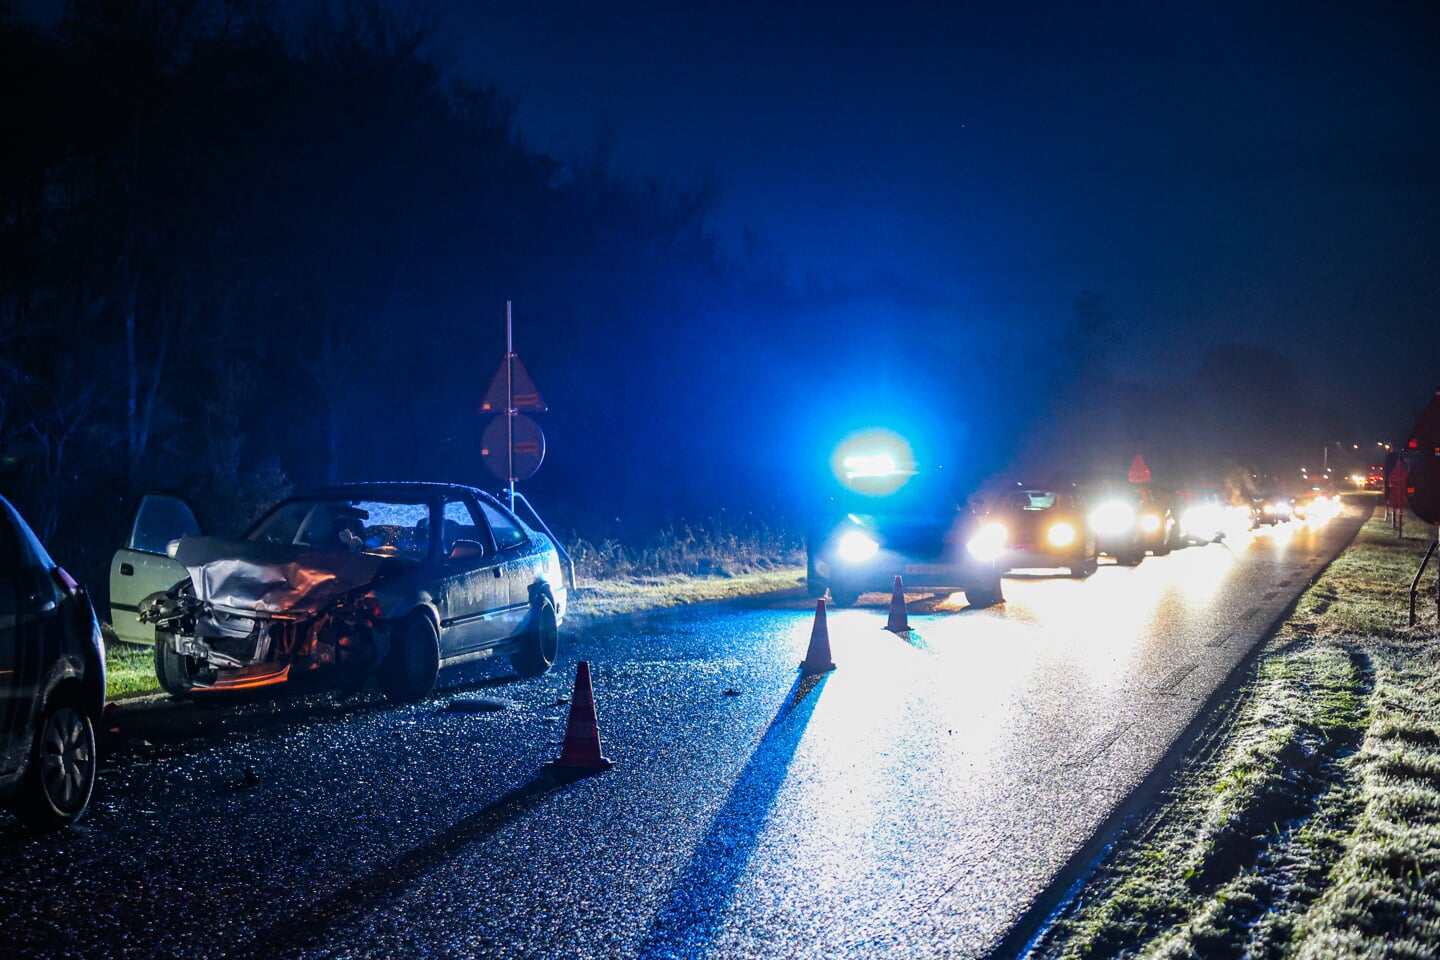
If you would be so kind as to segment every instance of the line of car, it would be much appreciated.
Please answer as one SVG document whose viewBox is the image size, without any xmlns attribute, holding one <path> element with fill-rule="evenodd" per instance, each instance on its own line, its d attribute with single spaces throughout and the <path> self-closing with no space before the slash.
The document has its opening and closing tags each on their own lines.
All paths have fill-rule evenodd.
<svg viewBox="0 0 1440 960">
<path fill-rule="evenodd" d="M 969 605 L 983 607 L 1003 601 L 1001 576 L 1015 570 L 1059 570 L 1071 577 L 1084 579 L 1096 571 L 1103 556 L 1128 567 L 1139 564 L 1147 555 L 1162 556 L 1181 547 L 1222 541 L 1232 531 L 1298 517 L 1333 516 L 1341 504 L 1338 494 L 1318 483 L 1297 497 L 1241 502 L 1218 486 L 1195 485 L 1170 492 L 1148 483 L 1010 485 L 961 497 L 946 487 L 940 474 L 894 468 L 893 463 L 885 470 L 846 475 L 846 490 L 813 520 L 807 536 L 807 584 L 812 597 L 829 596 L 838 606 L 852 605 L 863 592 L 889 591 L 896 575 L 909 587 L 964 591 Z"/>
<path fill-rule="evenodd" d="M 240 538 L 204 536 L 190 506 L 175 494 L 147 493 L 137 505 L 127 539 L 111 563 L 111 618 L 119 640 L 151 646 L 158 683 L 174 697 L 209 696 L 213 692 L 279 686 L 330 689 L 347 696 L 373 678 L 386 697 L 402 703 L 421 699 L 433 689 L 441 668 L 502 654 L 522 677 L 546 673 L 557 656 L 559 630 L 574 583 L 568 555 L 530 504 L 518 493 L 511 505 L 474 487 L 442 483 L 357 483 L 285 499 L 264 513 Z M 89 803 L 97 770 L 95 731 L 105 702 L 105 659 L 100 627 L 88 595 L 51 557 L 14 507 L 0 497 L 0 772 L 0 801 L 40 827 L 57 827 L 79 820 Z"/>
</svg>

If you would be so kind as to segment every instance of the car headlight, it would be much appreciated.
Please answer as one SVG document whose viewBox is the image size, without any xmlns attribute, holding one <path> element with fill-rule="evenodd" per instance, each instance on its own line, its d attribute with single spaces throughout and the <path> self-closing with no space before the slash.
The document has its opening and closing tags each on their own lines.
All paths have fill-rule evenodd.
<svg viewBox="0 0 1440 960">
<path fill-rule="evenodd" d="M 1048 542 L 1053 546 L 1060 548 L 1068 547 L 1076 541 L 1076 531 L 1073 525 L 1067 522 L 1058 522 L 1050 526 L 1047 535 Z"/>
<path fill-rule="evenodd" d="M 1004 525 L 998 522 L 993 521 L 984 525 L 967 543 L 967 549 L 978 559 L 984 562 L 991 562 L 998 558 L 1005 548 L 1008 540 L 1008 532 Z"/>
<path fill-rule="evenodd" d="M 861 564 L 871 559 L 879 551 L 879 544 L 867 534 L 858 530 L 850 530 L 842 536 L 837 546 L 837 553 L 840 559 L 851 564 Z"/>
<path fill-rule="evenodd" d="M 1189 509 L 1182 516 L 1182 528 L 1188 535 L 1207 538 L 1211 538 L 1222 529 L 1224 522 L 1222 511 L 1218 507 L 1207 505 Z"/>
<path fill-rule="evenodd" d="M 1140 519 L 1140 525 L 1143 532 L 1147 534 L 1154 534 L 1160 530 L 1162 523 L 1160 516 L 1153 513 L 1144 513 Z"/>
<path fill-rule="evenodd" d="M 1135 511 L 1132 506 L 1122 501 L 1110 501 L 1101 505 L 1092 513 L 1091 521 L 1097 532 L 1103 535 L 1116 535 L 1124 533 L 1132 529 L 1135 523 Z"/>
</svg>

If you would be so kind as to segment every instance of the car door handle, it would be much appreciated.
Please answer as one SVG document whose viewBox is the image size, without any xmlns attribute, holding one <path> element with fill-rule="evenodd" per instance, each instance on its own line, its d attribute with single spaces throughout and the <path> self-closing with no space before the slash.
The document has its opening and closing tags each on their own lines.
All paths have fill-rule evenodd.
<svg viewBox="0 0 1440 960">
<path fill-rule="evenodd" d="M 120 575 L 125 576 L 134 576 L 134 569 L 133 565 L 127 562 L 122 562 L 119 569 Z"/>
</svg>

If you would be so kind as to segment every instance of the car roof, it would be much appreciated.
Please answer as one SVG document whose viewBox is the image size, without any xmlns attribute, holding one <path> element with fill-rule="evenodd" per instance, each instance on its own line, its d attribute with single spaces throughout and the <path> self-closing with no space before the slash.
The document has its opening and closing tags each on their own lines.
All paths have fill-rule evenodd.
<svg viewBox="0 0 1440 960">
<path fill-rule="evenodd" d="M 295 495 L 292 499 L 303 499 L 328 496 L 341 496 L 352 497 L 358 494 L 382 499 L 431 500 L 450 494 L 466 493 L 494 500 L 493 495 L 476 487 L 456 483 L 429 481 L 363 481 L 330 485 Z"/>
</svg>

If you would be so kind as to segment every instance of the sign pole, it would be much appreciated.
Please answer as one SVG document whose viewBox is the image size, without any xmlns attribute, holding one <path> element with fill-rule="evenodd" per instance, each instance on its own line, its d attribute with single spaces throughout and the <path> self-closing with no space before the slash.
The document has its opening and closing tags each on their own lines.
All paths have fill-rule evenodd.
<svg viewBox="0 0 1440 960">
<path fill-rule="evenodd" d="M 506 369 L 507 392 L 506 397 L 508 502 L 510 509 L 514 509 L 514 489 L 515 481 L 514 458 L 514 418 L 516 413 L 513 395 L 513 363 L 514 359 L 512 309 L 511 301 L 507 299 L 506 306 L 507 340 Z"/>
</svg>

